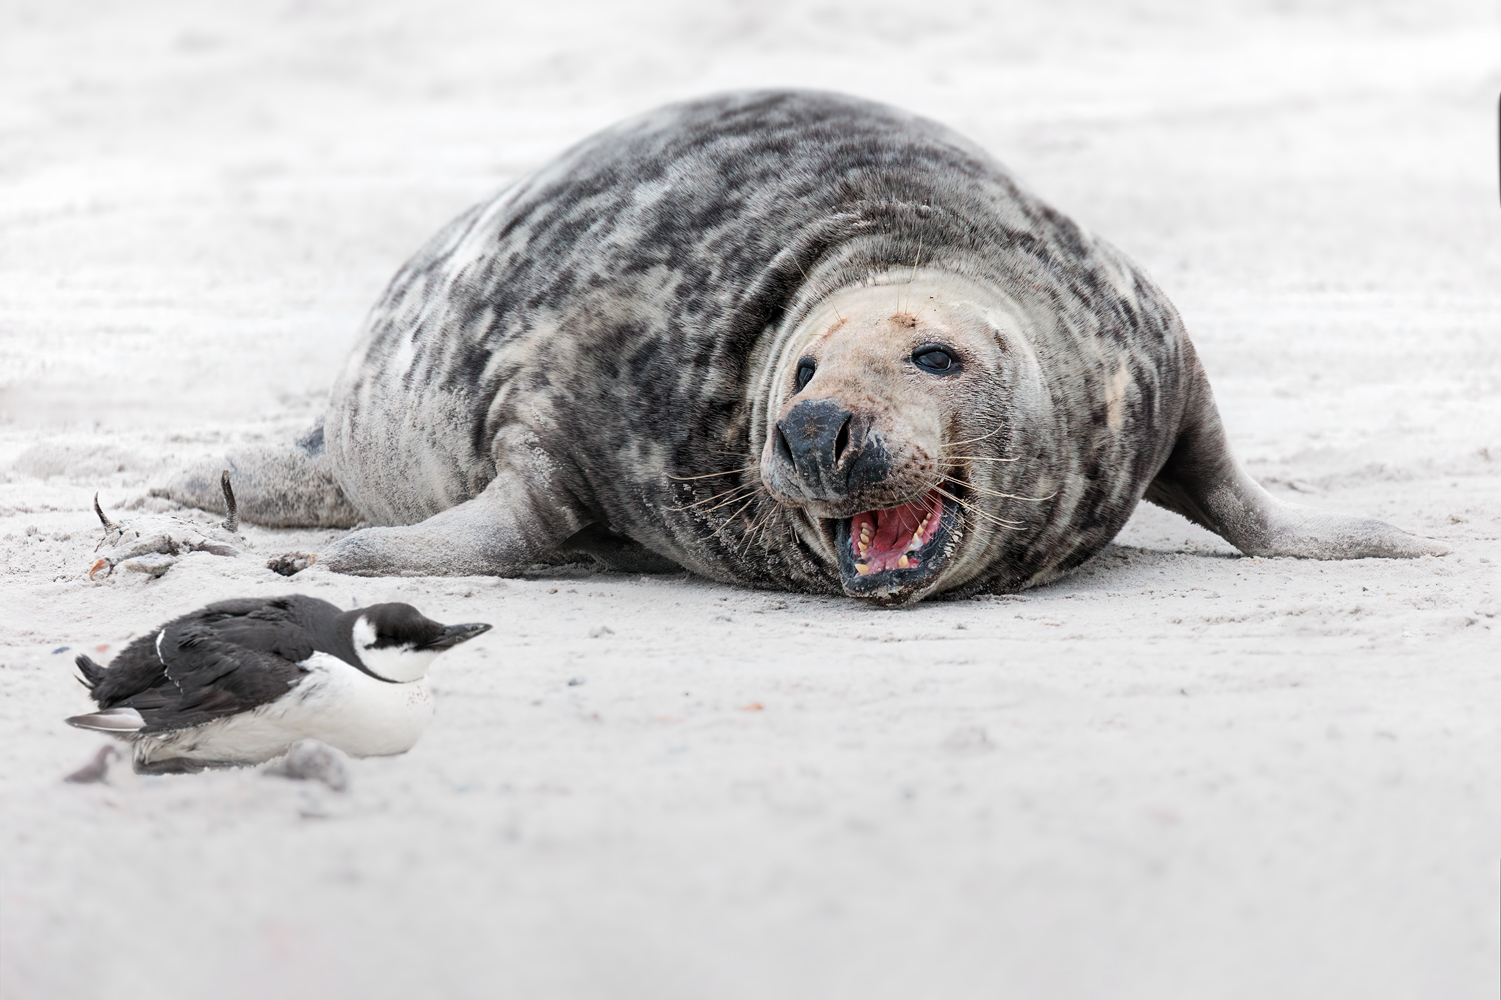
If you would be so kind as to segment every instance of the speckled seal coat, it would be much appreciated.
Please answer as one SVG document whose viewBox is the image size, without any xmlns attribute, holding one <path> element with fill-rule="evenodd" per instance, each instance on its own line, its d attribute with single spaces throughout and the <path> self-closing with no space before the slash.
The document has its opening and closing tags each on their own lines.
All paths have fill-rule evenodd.
<svg viewBox="0 0 1501 1000">
<path fill-rule="evenodd" d="M 325 425 L 290 452 L 235 455 L 243 517 L 275 523 L 374 523 L 334 544 L 323 556 L 330 568 L 357 573 L 506 572 L 582 550 L 612 565 L 674 564 L 724 582 L 909 602 L 929 593 L 1016 589 L 1052 580 L 1103 548 L 1144 495 L 1217 531 L 1248 552 L 1328 557 L 1419 554 L 1436 548 L 1384 524 L 1284 504 L 1266 495 L 1231 458 L 1204 375 L 1178 315 L 1163 293 L 1121 253 L 1021 188 L 991 156 L 941 124 L 885 106 L 827 92 L 734 93 L 662 108 L 596 134 L 449 225 L 395 275 L 334 387 Z M 912 530 L 911 571 L 888 539 Z"/>
</svg>

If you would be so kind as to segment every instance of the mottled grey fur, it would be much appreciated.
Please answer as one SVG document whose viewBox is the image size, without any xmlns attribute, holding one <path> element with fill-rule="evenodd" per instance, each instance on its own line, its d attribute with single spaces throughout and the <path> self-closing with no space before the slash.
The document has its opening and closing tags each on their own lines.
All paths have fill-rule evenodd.
<svg viewBox="0 0 1501 1000">
<path fill-rule="evenodd" d="M 294 448 L 233 455 L 243 518 L 264 523 L 411 526 L 363 529 L 331 545 L 321 561 L 335 570 L 364 574 L 509 573 L 573 550 L 592 551 L 612 566 L 676 564 L 712 578 L 755 586 L 838 593 L 843 589 L 826 530 L 808 510 L 774 502 L 760 485 L 761 451 L 791 377 L 780 352 L 820 304 L 842 289 L 890 283 L 896 304 L 908 275 L 951 276 L 992 291 L 1001 349 L 1014 359 L 974 400 L 975 416 L 994 430 L 976 448 L 1009 461 L 983 466 L 985 494 L 970 499 L 1013 529 L 980 531 L 963 566 L 927 590 L 1012 590 L 1051 580 L 1095 554 L 1120 530 L 1143 495 L 1219 533 L 1248 554 L 1339 558 L 1441 551 L 1385 524 L 1279 503 L 1233 461 L 1202 369 L 1175 310 L 1161 291 L 1123 255 L 1020 187 L 988 154 L 942 125 L 886 106 L 824 92 L 735 93 L 663 108 L 598 133 L 449 225 L 395 275 L 334 387 L 325 425 Z M 193 474 L 173 485 L 174 496 L 212 507 L 215 493 Z"/>
</svg>

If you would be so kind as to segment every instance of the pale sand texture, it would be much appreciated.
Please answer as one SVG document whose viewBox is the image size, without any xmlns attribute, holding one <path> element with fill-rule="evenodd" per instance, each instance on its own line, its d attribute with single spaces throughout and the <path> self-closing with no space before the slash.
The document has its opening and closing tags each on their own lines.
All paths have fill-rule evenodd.
<svg viewBox="0 0 1501 1000">
<path fill-rule="evenodd" d="M 0 534 L 5 576 L 0 629 L 0 996 L 22 998 L 303 997 L 1495 997 L 1501 836 L 1501 348 L 1501 223 L 1495 163 L 1501 24 L 1492 4 L 1321 4 L 1318 14 L 1222 5 L 740 4 L 280 4 L 12 2 L 0 6 Z M 183 462 L 241 440 L 286 437 L 311 421 L 367 307 L 403 259 L 450 217 L 591 130 L 660 102 L 732 86 L 825 86 L 899 103 L 952 123 L 994 151 L 1035 189 L 1136 256 L 1185 312 L 1239 452 L 1256 476 L 1305 502 L 1381 517 L 1453 547 L 1442 559 L 1332 563 L 1246 559 L 1172 515 L 1144 507 L 1115 545 L 1071 579 L 1027 595 L 877 612 L 841 601 L 737 590 L 679 577 L 362 580 L 312 570 L 289 583 L 250 558 L 187 557 L 162 578 L 85 579 L 99 531 L 88 503 L 128 504 Z M 438 718 L 408 756 L 351 763 L 348 793 L 245 772 L 139 779 L 117 764 L 107 785 L 62 784 L 101 742 L 60 722 L 89 703 L 69 672 L 74 653 L 126 639 L 207 600 L 298 589 L 348 606 L 398 596 L 447 621 L 491 620 L 496 631 L 438 661 Z M 261 557 L 333 536 L 248 529 Z"/>
</svg>

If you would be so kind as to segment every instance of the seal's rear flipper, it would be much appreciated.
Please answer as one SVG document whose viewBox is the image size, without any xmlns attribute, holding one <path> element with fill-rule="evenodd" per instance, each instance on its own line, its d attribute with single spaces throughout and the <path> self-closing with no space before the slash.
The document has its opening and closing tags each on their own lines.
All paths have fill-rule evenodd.
<svg viewBox="0 0 1501 1000">
<path fill-rule="evenodd" d="M 322 419 L 310 431 L 291 445 L 249 447 L 185 470 L 158 493 L 183 504 L 218 513 L 226 513 L 225 495 L 221 485 L 222 471 L 228 468 L 240 519 L 269 527 L 349 527 L 361 521 L 361 515 L 346 498 L 334 478 L 324 446 Z"/>
<path fill-rule="evenodd" d="M 1286 556 L 1330 560 L 1376 557 L 1405 558 L 1444 554 L 1448 548 L 1378 521 L 1281 501 L 1271 496 L 1240 466 L 1231 452 L 1206 377 L 1199 368 L 1192 382 L 1193 394 L 1185 410 L 1183 425 L 1171 455 L 1146 491 L 1145 498 L 1220 535 L 1249 556 Z"/>
</svg>

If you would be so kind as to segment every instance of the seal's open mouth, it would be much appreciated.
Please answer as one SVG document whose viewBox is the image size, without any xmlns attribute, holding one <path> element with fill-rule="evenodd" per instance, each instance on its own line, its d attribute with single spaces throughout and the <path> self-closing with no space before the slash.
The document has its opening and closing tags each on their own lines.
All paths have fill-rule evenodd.
<svg viewBox="0 0 1501 1000">
<path fill-rule="evenodd" d="M 897 507 L 864 512 L 836 522 L 835 534 L 841 577 L 847 595 L 882 598 L 901 597 L 918 590 L 935 577 L 947 560 L 958 520 L 956 505 L 949 501 L 935 488 L 916 500 Z"/>
</svg>

